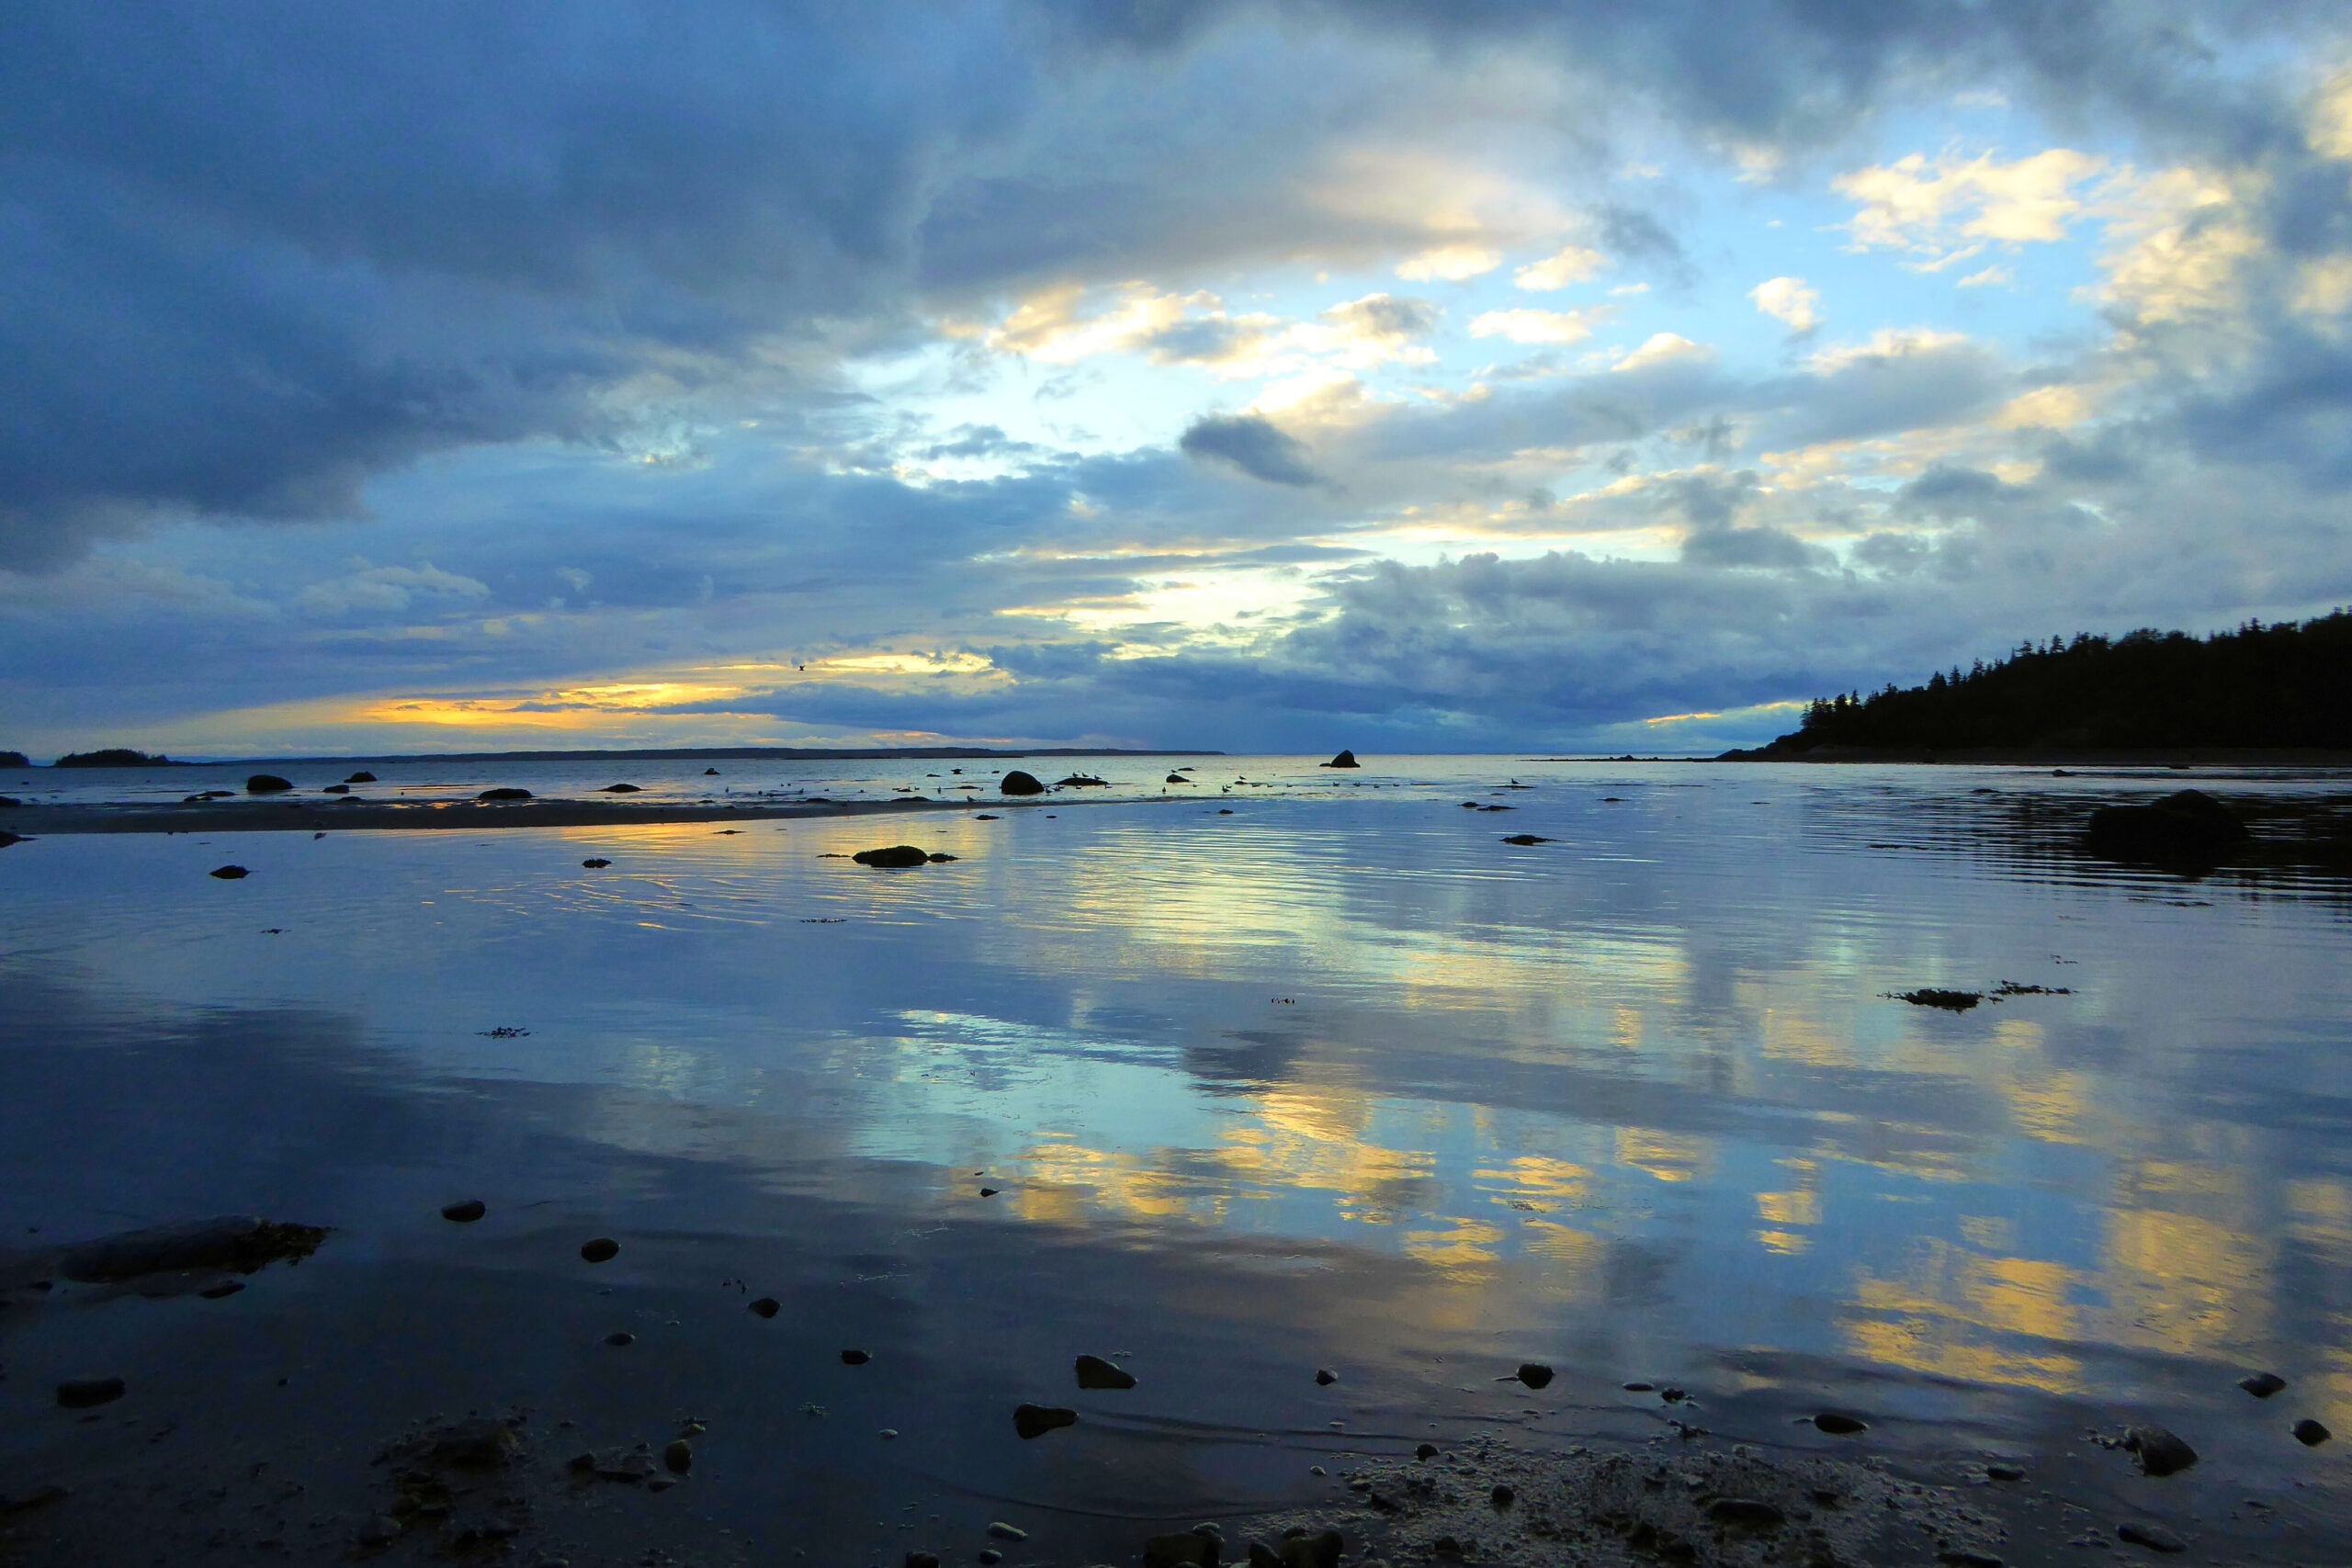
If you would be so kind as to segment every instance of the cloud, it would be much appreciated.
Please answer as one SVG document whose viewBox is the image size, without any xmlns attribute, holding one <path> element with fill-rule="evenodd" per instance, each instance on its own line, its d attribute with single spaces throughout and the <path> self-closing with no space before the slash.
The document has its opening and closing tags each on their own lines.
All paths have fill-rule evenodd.
<svg viewBox="0 0 2352 1568">
<path fill-rule="evenodd" d="M 426 562 L 415 568 L 369 566 L 361 561 L 348 575 L 306 586 L 296 601 L 305 615 L 325 617 L 348 615 L 356 613 L 403 614 L 421 600 L 473 602 L 485 598 L 491 592 L 486 584 L 472 578 L 442 570 Z M 576 570 L 575 591 L 585 590 L 587 577 Z"/>
<path fill-rule="evenodd" d="M 1485 312 L 1473 320 L 1468 329 L 1473 337 L 1502 336 L 1514 343 L 1534 344 L 1569 344 L 1589 338 L 1596 322 L 1610 315 L 1609 310 L 1560 311 L 1528 309 L 1513 309 Z"/>
<path fill-rule="evenodd" d="M 1819 310 L 1819 294 L 1800 277 L 1784 276 L 1771 278 L 1755 288 L 1748 296 L 1760 312 L 1785 322 L 1794 333 L 1802 335 L 1815 331 L 1825 320 Z"/>
<path fill-rule="evenodd" d="M 1441 280 L 1457 282 L 1465 281 L 1493 271 L 1502 264 L 1499 252 L 1477 243 L 1458 243 L 1430 248 L 1400 263 L 1395 269 L 1399 277 L 1414 281 Z"/>
<path fill-rule="evenodd" d="M 2052 243 L 2066 238 L 2070 225 L 2090 210 L 2091 199 L 2077 189 L 2112 172 L 2108 159 L 2067 149 L 2054 148 L 2005 164 L 1989 152 L 1966 161 L 1948 154 L 1931 161 L 1919 152 L 1836 178 L 1832 187 L 1863 204 L 1848 226 L 1857 250 L 1891 249 L 1905 253 L 1914 270 L 1935 272 L 1980 254 L 1988 242 L 2013 247 L 2030 243 Z"/>
<path fill-rule="evenodd" d="M 1589 278 L 1606 264 L 1607 258 L 1599 252 L 1571 244 L 1542 261 L 1521 268 L 1513 275 L 1516 287 L 1528 291 L 1555 291 Z"/>
<path fill-rule="evenodd" d="M 1191 457 L 1221 460 L 1266 483 L 1306 488 L 1321 482 L 1321 476 L 1309 465 L 1305 446 L 1261 415 L 1247 413 L 1234 416 L 1204 416 L 1184 431 L 1179 448 Z"/>
<path fill-rule="evenodd" d="M 1676 362 L 1701 362 L 1713 358 L 1714 349 L 1670 332 L 1660 332 L 1652 335 L 1635 349 L 1615 363 L 1613 368 L 1618 371 L 1633 371 Z"/>
</svg>

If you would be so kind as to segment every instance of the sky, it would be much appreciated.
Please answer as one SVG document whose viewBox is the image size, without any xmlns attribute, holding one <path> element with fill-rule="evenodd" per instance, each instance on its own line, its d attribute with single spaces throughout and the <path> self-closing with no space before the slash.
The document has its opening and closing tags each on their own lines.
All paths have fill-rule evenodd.
<svg viewBox="0 0 2352 1568">
<path fill-rule="evenodd" d="M 1248 751 L 1707 751 L 1785 732 L 1811 697 L 1923 678 L 2053 636 L 2298 618 L 2352 602 L 2352 10 L 2302 0 L 1223 0 L 322 6 L 226 0 L 28 0 L 0 19 L 0 744 L 39 756 L 118 743 L 193 757 L 604 746 L 1154 745 Z"/>
</svg>

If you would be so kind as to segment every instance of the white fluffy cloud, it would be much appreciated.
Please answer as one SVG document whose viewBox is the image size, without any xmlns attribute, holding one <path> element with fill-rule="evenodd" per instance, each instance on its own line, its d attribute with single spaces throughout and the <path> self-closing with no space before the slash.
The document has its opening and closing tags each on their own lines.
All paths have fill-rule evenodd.
<svg viewBox="0 0 2352 1568">
<path fill-rule="evenodd" d="M 1784 276 L 1767 280 L 1751 290 L 1748 296 L 1758 310 L 1787 324 L 1792 332 L 1801 334 L 1814 331 L 1826 320 L 1819 310 L 1820 295 L 1799 276 Z"/>
</svg>

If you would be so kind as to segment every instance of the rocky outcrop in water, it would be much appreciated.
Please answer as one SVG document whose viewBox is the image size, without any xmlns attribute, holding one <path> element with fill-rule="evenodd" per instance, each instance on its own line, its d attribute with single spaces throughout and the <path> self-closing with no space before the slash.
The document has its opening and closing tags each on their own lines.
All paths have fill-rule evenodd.
<svg viewBox="0 0 2352 1568">
<path fill-rule="evenodd" d="M 1000 781 L 1000 792 L 1007 795 L 1034 795 L 1045 793 L 1046 785 L 1033 774 L 1020 770 L 1013 770 L 1006 773 Z"/>
<path fill-rule="evenodd" d="M 2230 809 L 2200 791 L 2188 788 L 2147 805 L 2102 807 L 2091 815 L 2085 841 L 2089 852 L 2103 858 L 2154 861 L 2212 859 L 2250 838 L 2245 824 Z"/>
<path fill-rule="evenodd" d="M 1346 769 L 1358 769 L 1360 764 L 1351 750 L 1342 750 L 1329 761 L 1318 765 L 1325 768 Z"/>
</svg>

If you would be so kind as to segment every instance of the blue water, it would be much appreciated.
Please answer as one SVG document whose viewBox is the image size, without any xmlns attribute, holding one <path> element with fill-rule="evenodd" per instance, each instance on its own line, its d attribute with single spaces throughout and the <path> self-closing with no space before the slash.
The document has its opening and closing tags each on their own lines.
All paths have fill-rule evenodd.
<svg viewBox="0 0 2352 1568">
<path fill-rule="evenodd" d="M 715 1368 L 683 1343 L 648 1404 L 727 1406 L 754 1372 L 775 1387 L 738 1422 L 779 1454 L 830 1412 L 812 1464 L 888 1424 L 891 1461 L 951 1493 L 1173 1514 L 1290 1496 L 1309 1459 L 1367 1434 L 1495 1421 L 1552 1436 L 1654 1431 L 1671 1414 L 1623 1381 L 1687 1386 L 1714 1430 L 1775 1442 L 1825 1403 L 1866 1413 L 1890 1452 L 2034 1451 L 2126 1419 L 2161 1418 L 2208 1454 L 2182 1506 L 2245 1495 L 2340 1509 L 2343 1445 L 2306 1450 L 2283 1434 L 2301 1416 L 2352 1428 L 2352 905 L 2322 871 L 2183 875 L 2084 859 L 2069 827 L 2090 803 L 2180 787 L 2181 774 L 1412 759 L 1340 776 L 1299 758 L 1199 759 L 1193 786 L 1134 758 L 1043 765 L 1118 778 L 1117 795 L 899 818 L 489 832 L 50 836 L 0 851 L 0 1227 L 79 1236 L 196 1213 L 251 1209 L 342 1227 L 299 1277 L 326 1300 L 401 1272 L 498 1280 L 502 1312 L 590 1311 L 570 1248 L 601 1232 L 630 1248 L 596 1286 L 646 1293 L 648 1321 L 737 1347 Z M 942 793 L 956 764 L 723 764 L 718 780 L 676 764 L 390 771 L 378 793 L 511 784 L 559 796 L 629 776 L 649 792 Z M 408 1393 L 367 1385 L 390 1421 L 447 1407 L 453 1380 L 542 1404 L 573 1396 L 624 1422 L 629 1393 L 578 1393 L 594 1341 L 548 1346 L 487 1324 L 478 1364 L 459 1356 Z M 899 1403 L 746 1337 L 729 1281 L 763 1269 L 818 1346 L 854 1334 L 927 1371 Z M 993 1435 L 1013 1397 L 1066 1398 L 1068 1355 L 1121 1348 L 1143 1380 L 1056 1450 Z M 32 1421 L 50 1328 L 0 1323 L 6 1413 Z M 2238 802 L 2336 800 L 2337 776 L 2203 772 L 2193 783 Z M 751 1469 L 702 1496 L 747 1531 L 777 1503 Z M 827 857 L 898 840 L 958 857 L 901 873 Z M 1987 991 L 2047 987 L 1949 1013 L 1893 998 L 1922 986 Z M 119 1357 L 186 1378 L 123 1303 Z M 1491 1379 L 1526 1358 L 1562 1369 L 1549 1403 Z M 2231 1385 L 2264 1367 L 2293 1385 L 2264 1404 Z M 470 1194 L 494 1217 L 461 1231 L 434 1211 Z M 133 799 L 150 782 L 74 781 L 103 798 Z"/>
</svg>

